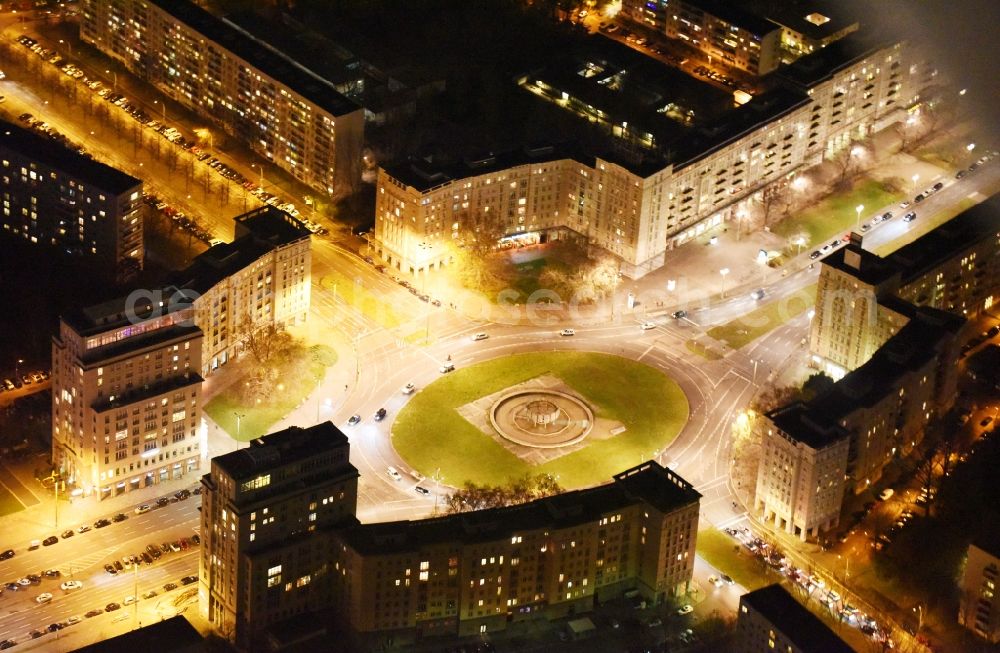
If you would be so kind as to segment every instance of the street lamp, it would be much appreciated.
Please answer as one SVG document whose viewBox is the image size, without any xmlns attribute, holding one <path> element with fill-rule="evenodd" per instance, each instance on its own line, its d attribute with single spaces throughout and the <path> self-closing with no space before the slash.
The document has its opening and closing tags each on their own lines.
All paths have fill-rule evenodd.
<svg viewBox="0 0 1000 653">
<path fill-rule="evenodd" d="M 919 633 L 922 627 L 923 618 L 922 605 L 918 603 L 913 609 L 914 612 L 917 612 L 918 616 L 918 621 L 916 633 L 919 635 Z"/>
<path fill-rule="evenodd" d="M 799 236 L 794 243 L 798 246 L 797 255 L 801 253 L 801 250 L 805 243 L 805 239 L 803 236 Z"/>
<path fill-rule="evenodd" d="M 237 421 L 237 448 L 239 443 L 239 439 L 241 436 L 241 421 L 246 415 L 241 413 L 233 411 Z"/>
<path fill-rule="evenodd" d="M 860 229 L 860 221 L 861 215 L 865 208 L 863 204 L 858 204 L 855 208 L 857 215 L 857 228 Z"/>
<path fill-rule="evenodd" d="M 18 359 L 16 360 L 15 369 L 15 380 L 16 382 L 19 378 L 19 366 L 24 363 L 24 359 Z"/>
<path fill-rule="evenodd" d="M 161 102 L 158 100 L 154 100 L 153 102 L 154 104 L 158 104 L 161 106 L 162 112 L 162 121 L 165 123 L 167 119 L 166 116 L 166 107 L 165 102 Z"/>
<path fill-rule="evenodd" d="M 72 47 L 71 43 L 62 39 L 59 39 L 59 43 L 66 46 L 71 57 L 73 56 Z"/>
<path fill-rule="evenodd" d="M 916 174 L 912 175 L 911 180 L 913 184 L 913 191 L 916 192 L 917 188 L 917 183 L 920 177 L 920 175 L 919 174 Z"/>
<path fill-rule="evenodd" d="M 105 73 L 113 76 L 113 89 L 116 93 L 117 89 L 117 76 L 116 72 L 109 70 L 106 69 Z"/>
<path fill-rule="evenodd" d="M 259 188 L 263 191 L 264 185 L 264 179 L 263 170 L 263 166 L 255 163 L 251 164 L 251 168 L 257 168 L 259 172 Z"/>
<path fill-rule="evenodd" d="M 725 298 L 725 283 L 726 277 L 730 272 L 730 268 L 722 268 L 719 272 L 722 277 L 722 297 Z"/>
</svg>

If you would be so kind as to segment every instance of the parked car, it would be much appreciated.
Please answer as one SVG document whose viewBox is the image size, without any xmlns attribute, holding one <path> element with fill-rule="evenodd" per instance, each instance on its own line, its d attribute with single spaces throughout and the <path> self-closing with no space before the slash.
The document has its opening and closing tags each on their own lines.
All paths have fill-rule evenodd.
<svg viewBox="0 0 1000 653">
<path fill-rule="evenodd" d="M 693 606 L 689 604 L 685 604 L 679 608 L 676 612 L 677 615 L 685 615 L 693 612 Z"/>
<path fill-rule="evenodd" d="M 135 514 L 139 515 L 147 512 L 152 508 L 147 504 L 142 504 L 135 508 Z"/>
<path fill-rule="evenodd" d="M 440 373 L 444 374 L 449 373 L 455 370 L 454 364 L 450 363 L 446 363 L 439 368 Z"/>
<path fill-rule="evenodd" d="M 574 336 L 575 334 L 575 330 L 571 328 L 562 329 L 559 333 L 560 336 Z"/>
<path fill-rule="evenodd" d="M 348 425 L 352 426 L 357 424 L 361 422 L 361 417 L 359 414 L 355 414 L 350 417 L 348 421 Z"/>
</svg>

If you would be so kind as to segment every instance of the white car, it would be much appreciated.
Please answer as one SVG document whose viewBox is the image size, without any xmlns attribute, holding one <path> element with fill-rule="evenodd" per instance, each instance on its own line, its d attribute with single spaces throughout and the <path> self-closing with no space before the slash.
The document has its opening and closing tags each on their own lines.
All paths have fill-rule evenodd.
<svg viewBox="0 0 1000 653">
<path fill-rule="evenodd" d="M 147 504 L 143 504 L 135 508 L 135 514 L 140 515 L 138 514 L 143 514 L 147 512 L 152 508 Z"/>
<path fill-rule="evenodd" d="M 75 580 L 68 580 L 61 583 L 60 588 L 64 591 L 70 591 L 80 589 L 82 588 L 82 582 Z"/>
<path fill-rule="evenodd" d="M 559 333 L 560 336 L 574 336 L 575 334 L 575 330 L 570 328 L 562 329 Z"/>
<path fill-rule="evenodd" d="M 133 595 L 130 595 L 125 597 L 123 601 L 123 605 L 130 605 L 136 602 L 137 598 Z"/>
<path fill-rule="evenodd" d="M 407 383 L 401 390 L 401 394 L 407 395 L 412 394 L 415 390 L 415 385 L 412 383 Z"/>
<path fill-rule="evenodd" d="M 708 583 L 717 587 L 722 587 L 723 581 L 719 578 L 713 575 L 708 577 Z"/>
<path fill-rule="evenodd" d="M 35 602 L 41 604 L 46 603 L 52 600 L 53 596 L 51 593 L 46 592 L 41 594 L 36 597 Z"/>
<path fill-rule="evenodd" d="M 685 604 L 677 610 L 677 615 L 685 615 L 693 612 L 693 606 L 689 604 Z"/>
<path fill-rule="evenodd" d="M 642 330 L 650 330 L 656 328 L 656 324 L 652 322 L 645 322 L 640 325 L 640 326 Z"/>
<path fill-rule="evenodd" d="M 386 471 L 390 478 L 397 482 L 402 481 L 402 477 L 397 470 L 393 466 L 388 466 Z"/>
<path fill-rule="evenodd" d="M 487 333 L 478 333 L 471 337 L 473 341 L 478 341 L 487 339 L 489 337 Z"/>
</svg>

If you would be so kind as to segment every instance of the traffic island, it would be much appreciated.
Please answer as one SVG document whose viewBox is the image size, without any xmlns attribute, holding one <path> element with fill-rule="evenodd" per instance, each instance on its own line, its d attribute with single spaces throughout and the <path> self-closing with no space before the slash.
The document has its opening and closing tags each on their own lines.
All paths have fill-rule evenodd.
<svg viewBox="0 0 1000 653">
<path fill-rule="evenodd" d="M 457 487 L 470 480 L 478 484 L 501 485 L 526 475 L 550 474 L 563 488 L 572 489 L 606 482 L 617 472 L 654 457 L 675 438 L 688 419 L 688 402 L 678 384 L 653 367 L 613 355 L 584 352 L 541 352 L 505 357 L 459 369 L 435 381 L 411 398 L 392 426 L 392 442 L 400 456 L 419 473 Z"/>
</svg>

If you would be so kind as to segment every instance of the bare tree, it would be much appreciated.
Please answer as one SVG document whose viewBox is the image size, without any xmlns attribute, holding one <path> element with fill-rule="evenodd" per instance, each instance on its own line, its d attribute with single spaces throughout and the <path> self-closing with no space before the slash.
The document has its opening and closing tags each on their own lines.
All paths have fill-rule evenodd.
<svg viewBox="0 0 1000 653">
<path fill-rule="evenodd" d="M 272 322 L 261 324 L 255 321 L 248 310 L 238 326 L 237 338 L 250 353 L 259 364 L 263 366 L 267 364 L 275 354 L 287 348 L 291 343 L 291 336 L 286 332 L 280 329 Z"/>
</svg>

